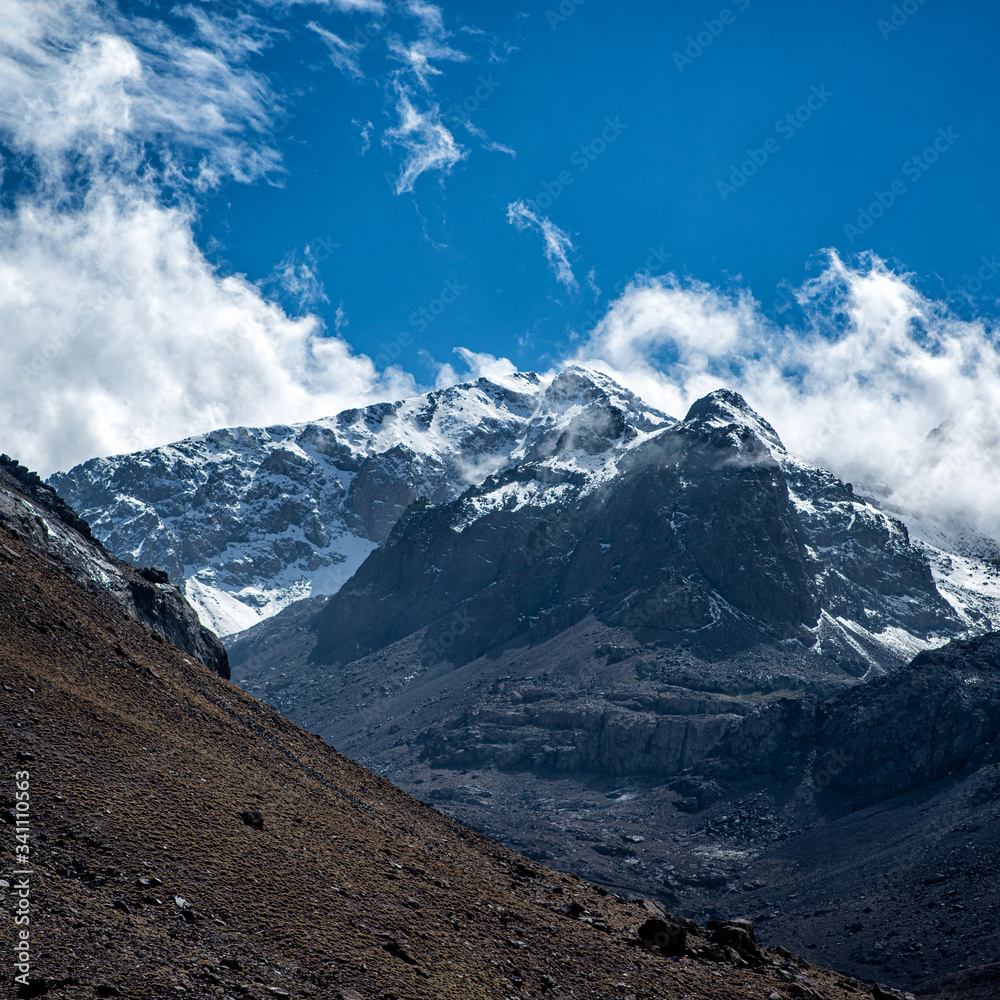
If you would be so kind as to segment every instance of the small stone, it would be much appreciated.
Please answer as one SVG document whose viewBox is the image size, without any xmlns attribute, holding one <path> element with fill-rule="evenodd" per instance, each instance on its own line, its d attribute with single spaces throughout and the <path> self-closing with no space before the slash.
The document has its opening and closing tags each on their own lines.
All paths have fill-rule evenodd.
<svg viewBox="0 0 1000 1000">
<path fill-rule="evenodd" d="M 419 965 L 418 961 L 412 956 L 407 951 L 398 941 L 391 939 L 382 946 L 388 953 L 409 965 Z"/>
<path fill-rule="evenodd" d="M 872 994 L 873 1000 L 915 1000 L 914 995 L 885 985 L 877 984 L 872 986 Z"/>
<path fill-rule="evenodd" d="M 249 826 L 254 829 L 259 830 L 263 830 L 264 826 L 264 819 L 262 814 L 258 808 L 241 812 L 241 818 L 244 824 Z"/>
</svg>

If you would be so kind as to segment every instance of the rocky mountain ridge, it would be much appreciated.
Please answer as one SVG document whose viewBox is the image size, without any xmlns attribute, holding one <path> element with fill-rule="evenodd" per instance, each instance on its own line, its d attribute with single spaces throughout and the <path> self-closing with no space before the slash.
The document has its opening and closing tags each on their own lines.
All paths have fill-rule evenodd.
<svg viewBox="0 0 1000 1000">
<path fill-rule="evenodd" d="M 228 652 L 216 636 L 202 624 L 178 587 L 171 585 L 165 571 L 154 567 L 138 569 L 108 553 L 92 534 L 89 525 L 33 472 L 3 454 L 0 458 L 0 524 L 30 540 L 79 584 L 100 595 L 111 599 L 128 614 L 150 627 L 156 634 L 187 652 L 225 678 L 230 676 Z M 40 620 L 37 625 L 40 632 L 50 627 Z"/>
<path fill-rule="evenodd" d="M 334 594 L 389 534 L 406 507 L 420 499 L 439 506 L 483 485 L 490 476 L 505 474 L 531 481 L 537 468 L 589 490 L 614 475 L 617 460 L 676 422 L 598 372 L 574 366 L 547 380 L 529 372 L 465 383 L 406 401 L 375 405 L 304 425 L 224 429 L 146 452 L 91 460 L 49 481 L 93 525 L 96 536 L 120 558 L 164 566 L 182 585 L 204 622 L 223 636 L 244 630 L 303 597 Z M 788 455 L 773 428 L 746 407 L 741 418 L 782 469 L 808 548 L 850 558 L 843 529 L 857 513 L 878 533 L 895 518 L 871 498 L 847 494 L 835 478 Z M 1000 584 L 993 596 L 987 568 L 958 554 L 953 562 L 941 548 L 931 548 L 935 580 L 941 582 L 965 627 L 987 625 L 1000 607 Z M 904 658 L 920 647 L 902 632 L 893 637 Z M 865 608 L 855 599 L 847 617 L 861 625 Z M 840 586 L 837 571 L 819 568 L 835 591 Z M 865 560 L 855 559 L 851 571 L 857 574 Z M 549 546 L 548 535 L 530 544 Z"/>
<path fill-rule="evenodd" d="M 186 583 L 186 593 L 205 621 L 223 635 L 244 629 L 302 597 L 336 592 L 370 552 L 385 540 L 399 516 L 416 499 L 443 503 L 524 454 L 551 446 L 572 420 L 599 399 L 614 398 L 633 434 L 670 419 L 596 372 L 557 392 L 546 392 L 547 381 L 532 373 L 518 373 L 496 380 L 483 378 L 404 401 L 373 405 L 302 425 L 225 429 L 133 455 L 95 459 L 50 478 L 51 485 L 92 524 L 96 535 L 121 558 L 155 562 Z M 597 427 L 594 442 L 605 440 Z"/>
<path fill-rule="evenodd" d="M 722 389 L 695 403 L 685 418 L 614 447 L 627 436 L 617 408 L 606 402 L 541 452 L 525 447 L 523 460 L 445 504 L 417 503 L 321 612 L 314 661 L 347 663 L 422 629 L 429 650 L 440 644 L 442 630 L 452 637 L 447 654 L 455 662 L 480 656 L 511 641 L 536 641 L 593 614 L 605 625 L 627 628 L 639 642 L 684 640 L 704 653 L 734 652 L 764 641 L 797 640 L 802 648 L 829 647 L 842 668 L 859 676 L 892 657 L 905 634 L 916 649 L 929 635 L 952 634 L 962 628 L 958 617 L 938 593 L 925 558 L 910 542 L 904 525 L 856 497 L 848 484 L 788 458 L 777 434 L 736 395 Z M 868 637 L 868 649 L 857 656 L 858 632 Z M 456 614 L 462 618 L 461 635 L 453 635 Z M 562 389 L 560 375 L 545 395 Z M 363 611 L 378 605 L 376 618 Z"/>
</svg>

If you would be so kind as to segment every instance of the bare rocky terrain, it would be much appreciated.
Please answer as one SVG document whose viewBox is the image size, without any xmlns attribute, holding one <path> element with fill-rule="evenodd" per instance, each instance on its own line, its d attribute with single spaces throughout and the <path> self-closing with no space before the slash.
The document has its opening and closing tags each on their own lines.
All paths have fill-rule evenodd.
<svg viewBox="0 0 1000 1000">
<path fill-rule="evenodd" d="M 860 979 L 887 977 L 916 990 L 957 975 L 971 997 L 997 964 L 994 879 L 986 861 L 995 845 L 1000 692 L 990 638 L 977 638 L 966 654 L 929 652 L 957 636 L 986 632 L 991 620 L 978 596 L 940 573 L 943 563 L 872 497 L 787 453 L 776 430 L 734 393 L 719 389 L 698 401 L 680 421 L 654 410 L 602 374 L 571 366 L 549 382 L 524 374 L 512 388 L 481 380 L 406 402 L 353 411 L 309 427 L 222 431 L 150 453 L 91 462 L 53 481 L 81 498 L 108 542 L 145 552 L 144 524 L 194 590 L 202 571 L 179 556 L 178 540 L 216 534 L 213 560 L 283 545 L 318 490 L 332 489 L 327 521 L 357 526 L 358 502 L 381 519 L 359 529 L 367 544 L 333 594 L 292 603 L 253 628 L 226 639 L 236 683 L 433 807 L 537 860 L 625 895 L 654 898 L 680 916 L 704 923 L 740 912 L 755 917 L 762 940 L 794 942 L 800 951 Z M 339 559 L 333 534 L 312 538 L 316 557 Z M 468 467 L 484 447 L 488 463 Z"/>
<path fill-rule="evenodd" d="M 728 918 L 705 927 L 670 915 L 655 901 L 631 900 L 518 855 L 415 800 L 225 680 L 133 616 L 111 595 L 83 585 L 17 524 L 0 518 L 0 742 L 6 766 L 0 828 L 10 851 L 19 807 L 12 792 L 16 771 L 29 786 L 30 904 L 30 972 L 20 985 L 6 946 L 5 990 L 16 997 L 315 997 L 354 1000 L 421 998 L 688 998 L 758 1000 L 902 996 L 755 942 L 752 922 Z M 0 885 L 4 913 L 20 898 L 9 876 Z"/>
<path fill-rule="evenodd" d="M 644 683 L 659 662 L 654 657 L 581 654 L 582 640 L 614 640 L 591 621 L 538 646 L 459 666 L 444 664 L 404 683 L 407 650 L 397 647 L 302 687 L 276 669 L 268 700 L 296 704 L 299 720 L 438 809 L 528 855 L 624 894 L 652 896 L 679 914 L 705 922 L 736 911 L 752 916 L 763 940 L 794 943 L 798 952 L 862 978 L 886 979 L 935 996 L 933 984 L 945 976 L 962 977 L 963 996 L 993 997 L 989 971 L 1000 964 L 1000 892 L 994 863 L 1000 843 L 1000 693 L 995 638 L 978 639 L 961 667 L 923 661 L 868 685 L 832 695 L 791 690 L 735 697 L 711 690 L 711 672 L 695 661 L 671 664 L 675 683 L 683 669 L 687 687 Z M 331 705 L 353 705 L 353 713 L 331 713 Z M 286 640 L 302 642 L 309 630 L 297 629 Z M 371 688 L 371 675 L 385 678 L 382 688 Z M 307 620 L 317 608 L 300 608 Z M 462 709 L 475 696 L 475 710 Z"/>
<path fill-rule="evenodd" d="M 1000 686 L 991 638 L 978 638 L 968 661 L 925 651 L 962 623 L 936 589 L 927 561 L 901 523 L 883 515 L 833 476 L 789 460 L 774 430 L 733 394 L 719 391 L 698 402 L 687 416 L 629 449 L 604 477 L 578 475 L 581 454 L 603 456 L 620 428 L 610 403 L 596 395 L 568 453 L 545 427 L 524 443 L 522 464 L 441 505 L 416 502 L 336 596 L 296 603 L 278 616 L 228 641 L 236 682 L 435 807 L 529 855 L 622 892 L 653 896 L 687 917 L 704 921 L 724 915 L 733 901 L 758 918 L 762 934 L 785 935 L 825 963 L 866 978 L 888 972 L 914 989 L 998 960 L 995 879 L 980 863 L 996 845 L 998 800 L 989 790 L 1000 762 Z M 856 864 L 858 841 L 880 859 L 878 872 Z M 965 879 L 953 898 L 926 889 Z"/>
</svg>

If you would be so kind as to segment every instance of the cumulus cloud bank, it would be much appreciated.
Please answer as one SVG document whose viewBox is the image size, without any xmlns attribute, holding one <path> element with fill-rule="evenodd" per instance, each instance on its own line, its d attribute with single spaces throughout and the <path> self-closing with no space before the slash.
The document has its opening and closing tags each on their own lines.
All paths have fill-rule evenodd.
<svg viewBox="0 0 1000 1000">
<path fill-rule="evenodd" d="M 290 317 L 243 277 L 219 274 L 194 241 L 195 201 L 189 194 L 216 188 L 228 180 L 249 181 L 280 168 L 280 157 L 266 138 L 279 101 L 248 61 L 267 41 L 268 29 L 242 12 L 226 20 L 190 7 L 191 31 L 180 36 L 163 24 L 117 17 L 112 7 L 92 0 L 6 0 L 0 55 L 0 140 L 6 160 L 30 179 L 9 194 L 0 211 L 0 346 L 7 360 L 7 378 L 0 404 L 3 448 L 47 474 L 93 455 L 136 449 L 226 424 L 284 422 L 318 416 L 367 398 L 404 395 L 415 386 L 395 370 L 379 377 L 368 357 L 354 355 L 345 341 L 326 335 L 316 317 Z"/>
<path fill-rule="evenodd" d="M 1000 493 L 1000 358 L 996 333 L 980 320 L 959 320 L 945 304 L 923 296 L 908 275 L 896 273 L 875 255 L 866 255 L 851 267 L 831 251 L 822 270 L 795 292 L 803 319 L 794 325 L 778 326 L 746 289 L 728 292 L 671 275 L 632 283 L 580 346 L 575 359 L 603 369 L 667 411 L 681 416 L 696 398 L 720 386 L 735 388 L 776 427 L 790 451 L 872 489 L 911 513 L 959 519 L 993 535 L 1000 529 L 996 498 Z"/>
</svg>

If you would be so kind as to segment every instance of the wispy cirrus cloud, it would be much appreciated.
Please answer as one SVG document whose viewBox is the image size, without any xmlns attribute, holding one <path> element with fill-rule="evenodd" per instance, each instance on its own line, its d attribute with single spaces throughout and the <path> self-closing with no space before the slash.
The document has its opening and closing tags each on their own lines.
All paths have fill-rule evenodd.
<svg viewBox="0 0 1000 1000">
<path fill-rule="evenodd" d="M 386 130 L 382 143 L 388 148 L 400 147 L 404 152 L 404 160 L 395 187 L 396 194 L 413 191 L 416 180 L 423 174 L 430 171 L 440 171 L 445 174 L 469 155 L 468 150 L 460 145 L 442 120 L 439 104 L 429 103 L 418 109 L 412 90 L 403 83 L 397 83 L 396 110 L 400 119 L 399 124 Z"/>
<path fill-rule="evenodd" d="M 286 7 L 310 5 L 316 7 L 328 7 L 343 13 L 363 12 L 382 15 L 386 12 L 386 4 L 380 0 L 256 0 L 260 4 L 267 7 Z"/>
<path fill-rule="evenodd" d="M 278 168 L 279 157 L 260 137 L 270 128 L 279 104 L 265 77 L 248 66 L 250 57 L 268 45 L 268 28 L 246 14 L 223 20 L 195 7 L 178 10 L 192 22 L 191 35 L 183 36 L 151 18 L 124 18 L 114 7 L 87 0 L 58 0 L 42 5 L 11 0 L 4 6 L 4 32 L 0 44 L 0 132 L 9 151 L 20 157 L 39 180 L 59 183 L 69 171 L 140 171 L 159 182 L 192 180 L 207 186 L 229 176 L 248 182 Z"/>
<path fill-rule="evenodd" d="M 557 279 L 561 283 L 569 290 L 575 290 L 579 287 L 567 255 L 575 249 L 569 236 L 546 216 L 540 216 L 529 208 L 523 201 L 518 200 L 507 205 L 507 220 L 520 231 L 531 230 L 540 234 L 543 240 L 543 247 L 546 259 Z"/>
<path fill-rule="evenodd" d="M 331 61 L 334 65 L 348 76 L 358 79 L 364 75 L 359 65 L 359 56 L 364 47 L 359 41 L 349 42 L 337 34 L 312 21 L 306 26 L 318 35 L 328 47 Z"/>
</svg>

